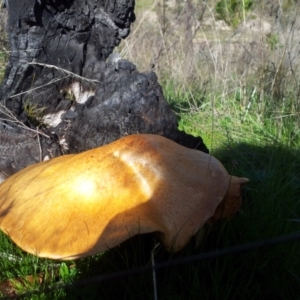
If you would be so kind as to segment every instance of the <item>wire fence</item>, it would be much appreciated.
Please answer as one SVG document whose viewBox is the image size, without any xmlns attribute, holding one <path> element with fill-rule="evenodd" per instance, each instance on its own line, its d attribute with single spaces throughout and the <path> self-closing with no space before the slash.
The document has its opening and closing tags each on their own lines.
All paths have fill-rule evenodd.
<svg viewBox="0 0 300 300">
<path fill-rule="evenodd" d="M 45 287 L 27 292 L 14 296 L 14 299 L 20 299 L 31 296 L 35 294 L 50 292 L 62 288 L 77 288 L 89 285 L 101 283 L 107 281 L 126 278 L 148 272 L 152 272 L 154 275 L 157 270 L 164 269 L 195 262 L 197 261 L 210 260 L 230 255 L 242 254 L 259 249 L 269 247 L 273 247 L 280 244 L 295 242 L 300 240 L 300 231 L 268 239 L 245 244 L 212 251 L 175 259 L 158 263 L 153 263 L 150 265 L 120 271 L 109 274 L 92 277 L 91 278 L 78 280 L 71 283 L 58 283 L 53 286 Z M 0 298 L 1 299 L 11 299 L 11 297 L 5 296 Z"/>
</svg>

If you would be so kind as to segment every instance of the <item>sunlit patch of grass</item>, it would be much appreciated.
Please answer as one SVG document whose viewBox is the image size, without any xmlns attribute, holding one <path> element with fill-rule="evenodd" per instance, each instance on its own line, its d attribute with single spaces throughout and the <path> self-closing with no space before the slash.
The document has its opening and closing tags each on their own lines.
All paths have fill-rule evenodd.
<svg viewBox="0 0 300 300">
<path fill-rule="evenodd" d="M 63 263 L 37 257 L 26 253 L 16 246 L 13 243 L 7 236 L 0 232 L 0 298 L 15 295 L 24 295 L 24 299 L 52 299 L 57 299 L 60 297 L 66 295 L 64 289 L 57 288 L 57 285 L 62 282 L 66 284 L 76 277 L 76 269 L 73 262 Z"/>
<path fill-rule="evenodd" d="M 152 7 L 155 1 L 156 0 L 145 0 L 143 1 L 136 1 L 135 4 L 135 11 L 139 13 L 140 12 L 144 10 L 146 10 Z"/>
<path fill-rule="evenodd" d="M 6 63 L 8 58 L 8 56 L 6 52 L 1 52 L 0 50 L 0 84 L 3 79 L 4 77 Z"/>
</svg>

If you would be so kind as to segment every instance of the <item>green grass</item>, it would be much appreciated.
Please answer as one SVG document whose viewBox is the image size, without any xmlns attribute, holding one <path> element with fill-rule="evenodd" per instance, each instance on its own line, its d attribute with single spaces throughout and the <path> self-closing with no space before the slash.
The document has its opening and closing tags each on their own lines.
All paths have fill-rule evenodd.
<svg viewBox="0 0 300 300">
<path fill-rule="evenodd" d="M 0 50 L 0 84 L 4 76 L 5 69 L 5 65 L 8 58 L 7 54 L 5 52 L 1 52 Z"/>
<path fill-rule="evenodd" d="M 135 6 L 135 11 L 138 12 L 148 9 L 150 9 L 153 4 L 154 4 L 154 0 L 147 0 L 143 1 L 136 1 Z"/>
</svg>

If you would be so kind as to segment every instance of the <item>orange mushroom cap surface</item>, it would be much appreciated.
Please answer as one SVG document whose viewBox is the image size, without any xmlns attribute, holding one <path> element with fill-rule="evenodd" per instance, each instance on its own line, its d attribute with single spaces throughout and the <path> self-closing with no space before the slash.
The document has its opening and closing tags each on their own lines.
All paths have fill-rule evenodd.
<svg viewBox="0 0 300 300">
<path fill-rule="evenodd" d="M 220 212 L 221 203 L 227 199 L 233 203 L 233 209 L 224 210 L 225 216 L 236 212 L 241 202 L 240 189 L 247 179 L 230 176 L 219 161 L 206 153 L 186 148 L 161 136 L 140 134 L 128 136 L 105 146 L 87 151 L 80 154 L 63 156 L 29 166 L 10 177 L 0 185 L 0 228 L 19 246 L 24 250 L 35 255 L 56 259 L 75 259 L 95 254 L 106 250 L 139 233 L 159 232 L 162 241 L 168 250 L 178 251 L 187 244 L 191 237 L 210 219 L 218 219 L 224 217 Z"/>
</svg>

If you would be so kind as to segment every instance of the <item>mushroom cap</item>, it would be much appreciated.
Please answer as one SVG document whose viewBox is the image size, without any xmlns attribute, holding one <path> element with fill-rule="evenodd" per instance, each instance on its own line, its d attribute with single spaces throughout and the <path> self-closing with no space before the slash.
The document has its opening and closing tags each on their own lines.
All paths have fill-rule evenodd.
<svg viewBox="0 0 300 300">
<path fill-rule="evenodd" d="M 105 146 L 87 151 L 80 154 L 63 156 L 29 166 L 10 177 L 0 185 L 0 228 L 19 246 L 24 250 L 35 255 L 56 259 L 76 259 L 104 251 L 139 233 L 159 232 L 162 241 L 168 250 L 179 251 L 189 240 L 214 214 L 218 206 L 227 194 L 230 185 L 231 177 L 220 162 L 212 156 L 199 151 L 186 148 L 158 135 L 140 135 L 128 136 Z"/>
</svg>

